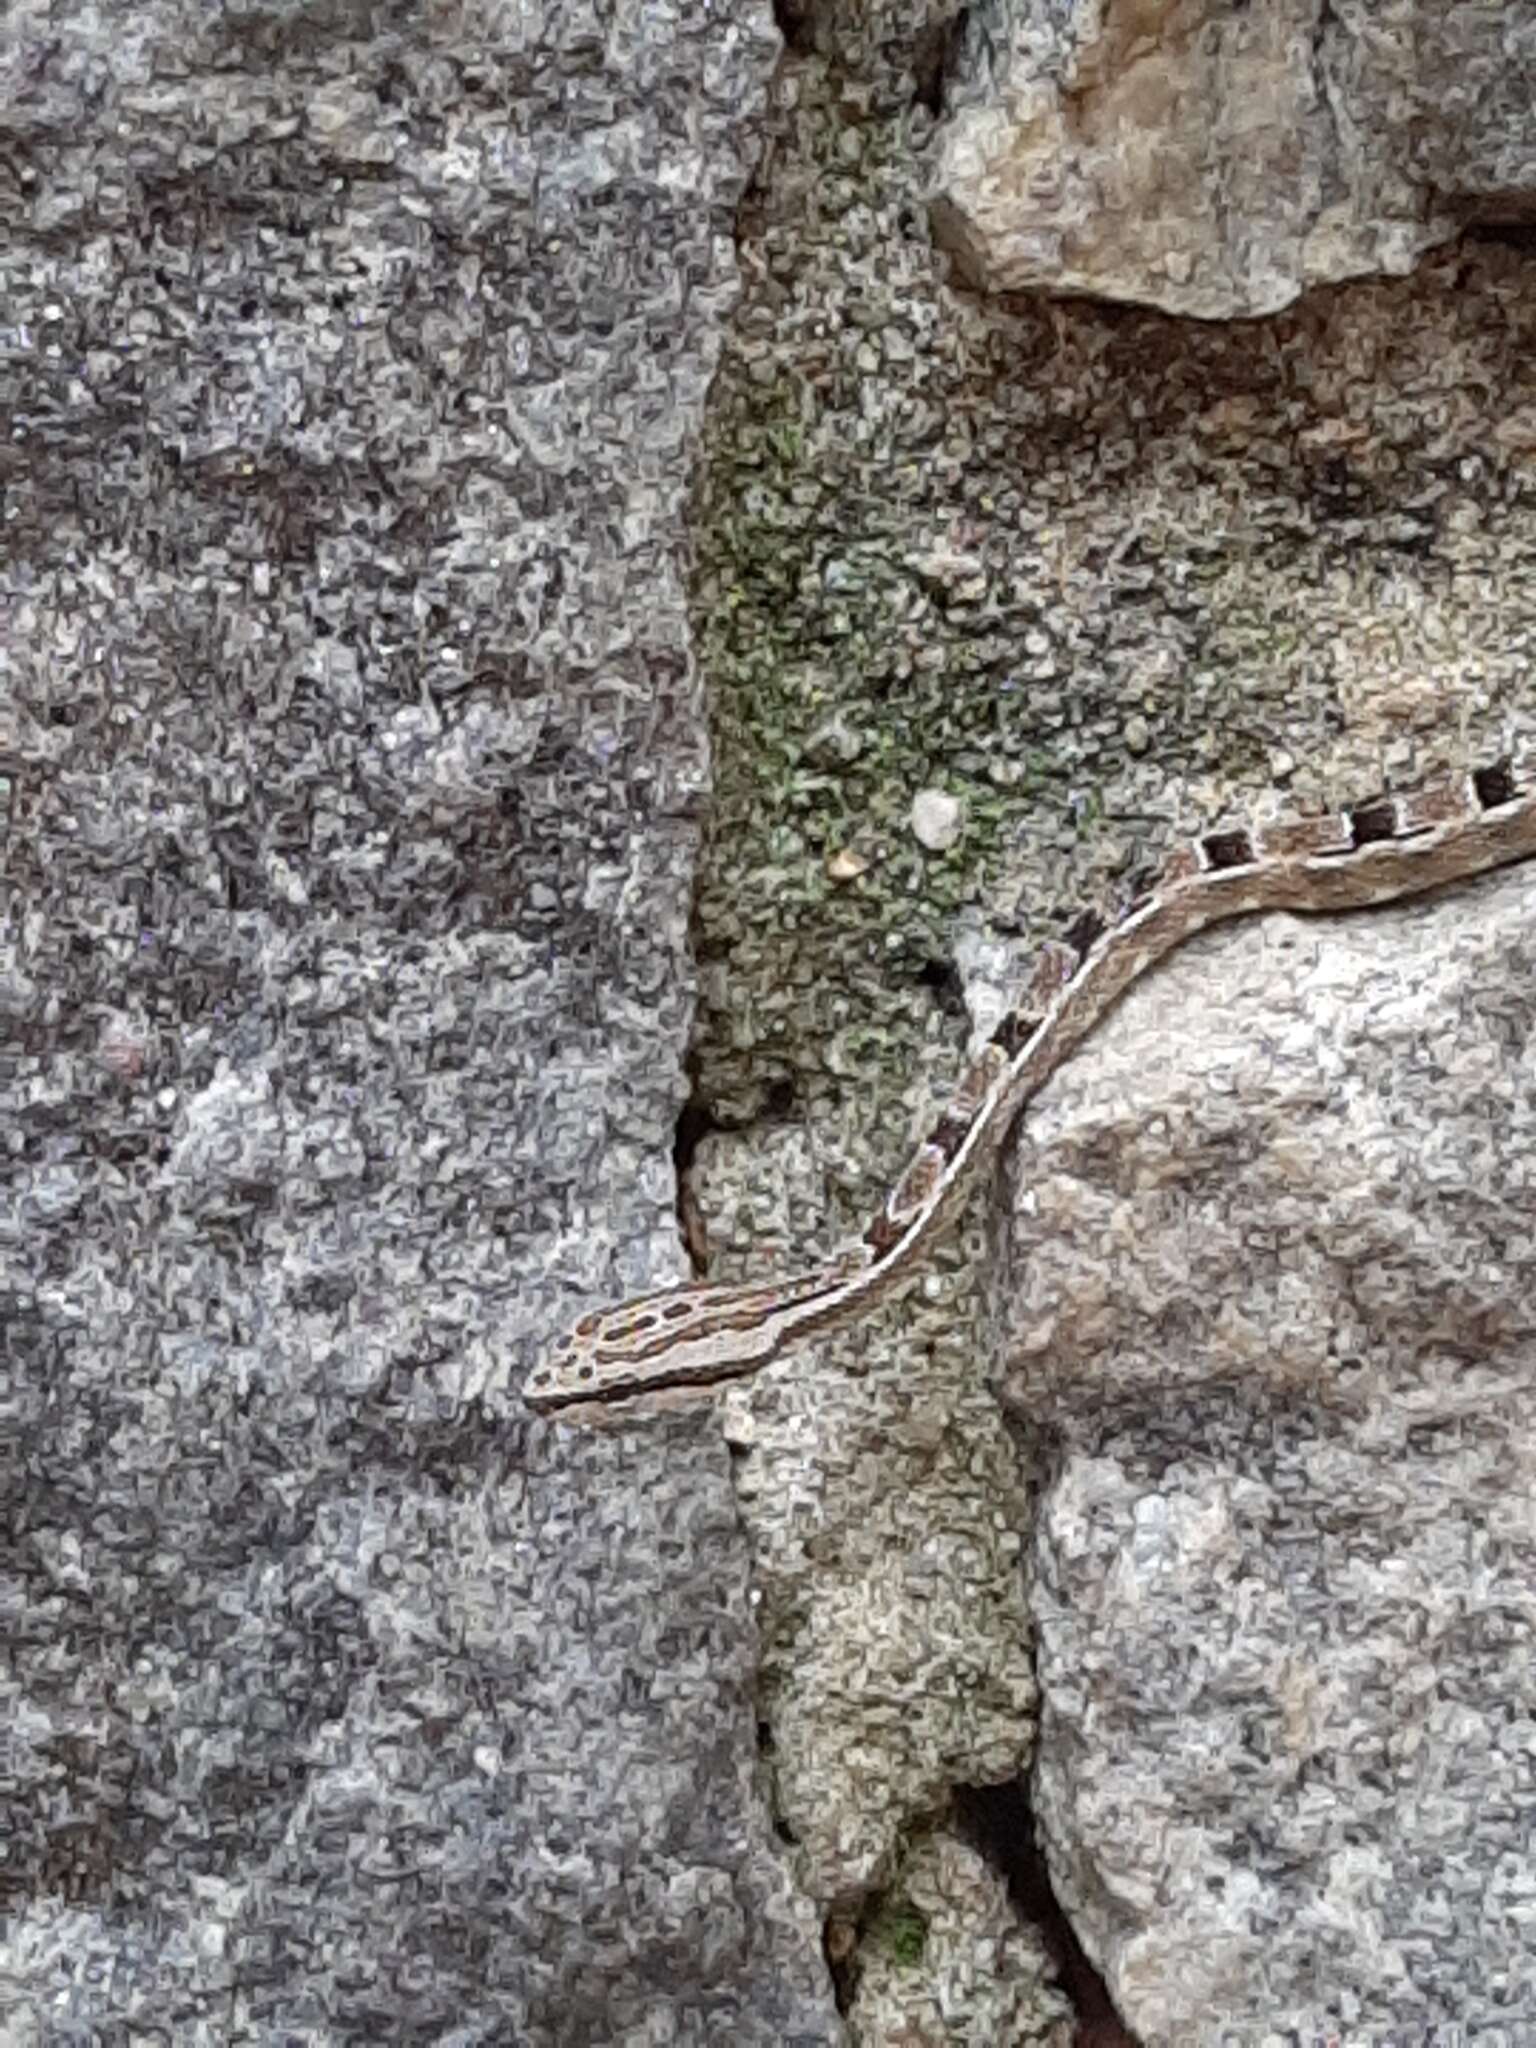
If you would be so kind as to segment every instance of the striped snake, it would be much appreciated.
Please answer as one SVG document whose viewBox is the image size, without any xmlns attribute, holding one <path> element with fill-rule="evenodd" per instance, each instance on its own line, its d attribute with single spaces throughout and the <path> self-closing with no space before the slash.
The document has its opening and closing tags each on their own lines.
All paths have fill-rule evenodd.
<svg viewBox="0 0 1536 2048">
<path fill-rule="evenodd" d="M 529 1376 L 522 1391 L 528 1407 L 547 1412 L 579 1403 L 610 1404 L 659 1388 L 713 1383 L 753 1373 L 805 1336 L 864 1314 L 924 1259 L 997 1157 L 1021 1108 L 1138 977 L 1185 939 L 1215 922 L 1257 911 L 1328 912 L 1382 904 L 1536 855 L 1536 762 L 1536 756 L 1517 766 L 1506 760 L 1415 794 L 1383 795 L 1326 816 L 1210 832 L 1179 849 L 1148 888 L 1131 895 L 1111 921 L 1090 910 L 1039 952 L 1025 997 L 966 1068 L 951 1098 L 864 1232 L 811 1272 L 752 1284 L 684 1284 L 584 1315 Z"/>
</svg>

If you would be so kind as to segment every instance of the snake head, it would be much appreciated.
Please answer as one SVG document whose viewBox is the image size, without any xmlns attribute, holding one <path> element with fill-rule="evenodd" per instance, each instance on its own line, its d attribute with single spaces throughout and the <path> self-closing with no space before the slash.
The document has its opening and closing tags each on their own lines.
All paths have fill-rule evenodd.
<svg viewBox="0 0 1536 2048">
<path fill-rule="evenodd" d="M 522 1387 L 525 1404 L 545 1413 L 580 1402 L 614 1402 L 662 1386 L 707 1384 L 751 1372 L 773 1356 L 783 1333 L 782 1316 L 805 1293 L 807 1281 L 778 1286 L 682 1284 L 584 1315 L 531 1372 Z M 825 1295 L 833 1275 L 808 1275 L 813 1295 Z"/>
<path fill-rule="evenodd" d="M 525 1404 L 543 1412 L 582 1401 L 616 1399 L 671 1376 L 652 1362 L 672 1357 L 675 1348 L 697 1329 L 714 1295 L 736 1291 L 685 1286 L 667 1289 L 587 1314 L 555 1342 L 548 1356 L 532 1369 L 523 1388 Z"/>
</svg>

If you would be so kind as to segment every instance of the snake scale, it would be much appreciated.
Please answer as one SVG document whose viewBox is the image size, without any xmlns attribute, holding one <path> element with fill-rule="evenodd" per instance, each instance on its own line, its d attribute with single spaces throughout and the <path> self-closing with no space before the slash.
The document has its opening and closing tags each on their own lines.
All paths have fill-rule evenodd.
<svg viewBox="0 0 1536 2048">
<path fill-rule="evenodd" d="M 714 1383 L 756 1371 L 805 1336 L 862 1315 L 923 1260 L 997 1157 L 1021 1108 L 1134 981 L 1187 937 L 1219 921 L 1257 911 L 1328 912 L 1376 905 L 1452 883 L 1536 854 L 1536 756 L 1517 765 L 1507 759 L 1415 793 L 1381 795 L 1326 816 L 1210 831 L 1178 850 L 1149 887 L 1131 891 L 1112 917 L 1089 911 L 1039 953 L 1024 997 L 969 1064 L 946 1106 L 863 1233 L 811 1271 L 750 1284 L 683 1284 L 584 1315 L 524 1382 L 524 1400 L 535 1411 L 620 1402 L 658 1388 Z"/>
</svg>

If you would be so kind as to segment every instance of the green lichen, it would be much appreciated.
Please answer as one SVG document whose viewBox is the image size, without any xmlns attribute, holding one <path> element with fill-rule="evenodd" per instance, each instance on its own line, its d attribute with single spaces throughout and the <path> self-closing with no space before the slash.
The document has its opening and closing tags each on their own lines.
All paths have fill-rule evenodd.
<svg viewBox="0 0 1536 2048">
<path fill-rule="evenodd" d="M 927 1917 L 909 1901 L 898 1897 L 884 1903 L 869 1926 L 867 1940 L 882 1950 L 901 1968 L 918 1969 L 924 1959 L 929 1929 Z"/>
<path fill-rule="evenodd" d="M 1147 857 L 1183 800 L 1263 785 L 1276 758 L 1307 758 L 1309 729 L 1327 737 L 1348 662 L 1373 605 L 1419 617 L 1396 586 L 1412 575 L 1437 592 L 1445 566 L 1419 571 L 1396 539 L 1414 436 L 1400 423 L 1388 490 L 1366 491 L 1373 451 L 1350 444 L 1348 494 L 1294 440 L 1297 425 L 1326 414 L 1355 347 L 1341 310 L 1335 335 L 1298 316 L 1257 352 L 1249 326 L 1173 322 L 1113 309 L 983 300 L 952 290 L 926 236 L 903 106 L 853 89 L 855 65 L 800 59 L 753 206 L 743 306 L 721 357 L 693 512 L 697 646 L 709 681 L 715 772 L 713 829 L 697 896 L 700 955 L 726 967 L 705 981 L 697 1044 L 702 1091 L 727 1117 L 751 1116 L 787 1081 L 800 1116 L 832 1097 L 869 1105 L 872 1179 L 897 1161 L 906 1137 L 888 1113 L 936 1025 L 933 965 L 950 960 L 959 910 L 994 905 L 1005 875 L 1038 937 L 1120 857 L 1117 833 Z M 960 799 L 965 827 L 945 850 L 924 849 L 910 829 L 913 796 L 934 787 Z M 1403 414 L 1436 405 L 1438 345 L 1427 346 Z M 1394 318 L 1409 289 L 1390 286 L 1364 324 Z M 1439 450 L 1419 486 L 1438 489 Z"/>
<path fill-rule="evenodd" d="M 883 295 L 868 277 L 852 314 L 806 340 L 755 347 L 739 338 L 721 368 L 695 517 L 699 648 L 710 678 L 715 768 L 714 828 L 698 897 L 703 948 L 731 960 L 732 1014 L 701 1019 L 702 1080 L 716 1096 L 786 1078 L 818 1088 L 825 1046 L 852 1002 L 866 1007 L 866 1030 L 839 1040 L 843 1058 L 857 1045 L 860 1093 L 888 1092 L 910 1066 L 914 1032 L 930 1003 L 917 978 L 950 953 L 956 910 L 976 899 L 1041 799 L 1066 806 L 1066 773 L 1044 741 L 1061 708 L 1042 704 L 1020 671 L 1020 634 L 1043 616 L 1033 593 L 1021 587 L 1015 545 L 969 553 L 951 539 L 955 525 L 997 518 L 999 481 L 980 468 L 972 480 L 942 436 L 951 401 L 908 408 L 868 338 L 911 322 L 910 290 L 897 270 Z M 960 799 L 963 829 L 944 850 L 925 849 L 911 832 L 911 802 L 922 789 L 940 789 Z M 899 123 L 861 130 L 863 176 L 878 185 L 900 147 Z M 847 181 L 850 163 L 834 124 L 821 151 Z M 839 876 L 838 856 L 863 866 L 853 882 Z"/>
</svg>

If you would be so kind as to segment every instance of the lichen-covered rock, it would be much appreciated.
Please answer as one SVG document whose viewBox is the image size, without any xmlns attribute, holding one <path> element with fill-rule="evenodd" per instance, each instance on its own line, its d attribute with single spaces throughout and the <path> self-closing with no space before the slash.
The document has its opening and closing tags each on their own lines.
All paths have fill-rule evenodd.
<svg viewBox="0 0 1536 2048">
<path fill-rule="evenodd" d="M 1022 1919 L 1000 1876 L 974 1847 L 942 1828 L 921 1836 L 908 1850 L 892 1885 L 864 1920 L 849 2018 L 854 2039 L 872 2044 L 901 2044 L 901 2048 L 998 2048 L 1064 2048 L 1073 2037 L 1071 2004 L 1053 1980 L 1054 1966 L 1038 1930 Z"/>
</svg>

